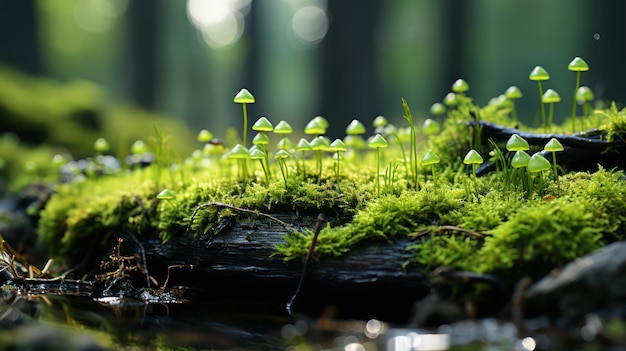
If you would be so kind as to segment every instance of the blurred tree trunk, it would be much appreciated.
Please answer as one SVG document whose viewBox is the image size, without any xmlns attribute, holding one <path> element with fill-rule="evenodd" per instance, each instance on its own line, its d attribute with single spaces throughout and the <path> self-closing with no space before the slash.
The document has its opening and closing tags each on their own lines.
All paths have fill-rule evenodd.
<svg viewBox="0 0 626 351">
<path fill-rule="evenodd" d="M 331 21 L 329 30 L 322 44 L 321 91 L 321 103 L 320 112 L 322 116 L 329 120 L 332 129 L 328 131 L 328 136 L 332 138 L 345 136 L 345 128 L 353 118 L 359 119 L 368 126 L 369 122 L 377 115 L 381 113 L 382 97 L 380 93 L 380 80 L 378 75 L 376 50 L 375 45 L 375 33 L 379 20 L 381 2 L 377 0 L 341 0 L 343 1 L 328 1 L 328 9 Z"/>
<path fill-rule="evenodd" d="M 129 92 L 132 99 L 141 106 L 147 108 L 154 108 L 156 104 L 156 98 L 157 86 L 159 83 L 158 61 L 159 53 L 159 28 L 158 23 L 160 15 L 160 1 L 155 1 L 137 0 L 128 2 L 129 54 Z"/>
<path fill-rule="evenodd" d="M 626 32 L 622 23 L 623 15 L 626 11 L 626 2 L 612 1 L 595 1 L 588 5 L 592 20 L 591 31 L 586 39 L 590 44 L 589 52 L 593 53 L 591 57 L 585 59 L 590 66 L 590 72 L 596 85 L 591 87 L 594 91 L 597 99 L 609 101 L 615 101 L 622 104 L 626 102 L 626 86 L 623 81 L 626 76 L 626 66 L 624 62 L 625 49 L 623 43 Z"/>
<path fill-rule="evenodd" d="M 38 29 L 35 4 L 35 0 L 0 0 L 0 63 L 14 67 L 26 73 L 37 75 L 41 73 L 41 65 L 40 58 Z"/>
<path fill-rule="evenodd" d="M 443 69 L 434 87 L 438 91 L 442 91 L 442 97 L 446 94 L 451 91 L 451 87 L 455 80 L 462 78 L 466 79 L 465 76 L 467 72 L 465 72 L 466 67 L 465 42 L 466 42 L 465 33 L 468 29 L 466 25 L 466 11 L 467 7 L 466 2 L 454 0 L 439 1 L 441 7 L 439 13 L 441 20 L 437 21 L 444 27 L 439 29 L 442 31 L 444 40 L 440 42 L 440 47 L 436 49 L 439 51 Z"/>
</svg>

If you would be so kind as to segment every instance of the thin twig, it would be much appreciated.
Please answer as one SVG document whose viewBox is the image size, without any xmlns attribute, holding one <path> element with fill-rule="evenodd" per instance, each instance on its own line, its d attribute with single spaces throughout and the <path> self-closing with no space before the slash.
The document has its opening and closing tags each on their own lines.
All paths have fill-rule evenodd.
<svg viewBox="0 0 626 351">
<path fill-rule="evenodd" d="M 230 209 L 259 216 L 265 217 L 272 220 L 277 222 L 282 225 L 287 229 L 291 231 L 295 231 L 294 227 L 291 225 L 271 215 L 264 213 L 231 205 L 229 204 L 217 202 L 210 202 L 201 204 L 196 207 L 192 214 L 187 227 L 187 232 L 189 232 L 194 219 L 197 213 L 202 209 L 209 207 L 221 207 Z"/>
<path fill-rule="evenodd" d="M 439 232 L 448 230 L 452 231 L 461 232 L 465 233 L 476 238 L 484 238 L 485 234 L 467 229 L 455 226 L 447 225 L 443 225 L 433 229 L 428 229 L 413 233 L 409 235 L 412 239 L 416 239 L 423 236 L 435 231 Z"/>
<path fill-rule="evenodd" d="M 293 314 L 292 313 L 292 308 L 293 304 L 303 285 L 308 266 L 309 261 L 311 260 L 319 233 L 321 229 L 322 222 L 324 221 L 324 216 L 320 213 L 318 216 L 316 224 L 315 229 L 309 249 L 306 256 L 303 267 L 301 276 L 297 287 L 289 302 L 287 303 L 286 308 L 289 315 Z"/>
</svg>

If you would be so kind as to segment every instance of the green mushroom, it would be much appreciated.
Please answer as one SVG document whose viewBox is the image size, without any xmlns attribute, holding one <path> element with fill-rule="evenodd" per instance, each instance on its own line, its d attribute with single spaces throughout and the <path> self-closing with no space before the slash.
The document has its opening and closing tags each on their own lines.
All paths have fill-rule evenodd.
<svg viewBox="0 0 626 351">
<path fill-rule="evenodd" d="M 236 104 L 242 104 L 243 112 L 243 146 L 246 147 L 247 145 L 247 122 L 248 118 L 247 113 L 247 104 L 255 103 L 255 98 L 247 89 L 243 88 L 236 95 L 233 100 Z"/>
<path fill-rule="evenodd" d="M 563 146 L 556 138 L 551 138 L 548 142 L 544 147 L 544 151 L 551 152 L 552 156 L 552 165 L 553 175 L 556 182 L 559 187 L 559 193 L 560 191 L 560 185 L 558 181 L 558 177 L 556 159 L 556 152 L 560 152 L 565 150 Z"/>
<path fill-rule="evenodd" d="M 536 66 L 529 75 L 529 79 L 533 81 L 537 81 L 539 90 L 539 94 L 541 107 L 541 114 L 543 127 L 546 128 L 546 119 L 544 103 L 542 99 L 544 94 L 542 86 L 542 81 L 549 80 L 550 76 L 544 68 L 540 66 Z"/>
<path fill-rule="evenodd" d="M 512 115 L 514 123 L 517 123 L 518 119 L 515 101 L 521 98 L 522 98 L 522 93 L 520 89 L 516 86 L 510 86 L 505 92 L 504 94 L 506 98 L 510 100 L 512 104 Z"/>
<path fill-rule="evenodd" d="M 560 96 L 555 90 L 551 89 L 547 89 L 543 95 L 542 98 L 542 102 L 545 104 L 549 104 L 549 111 L 547 127 L 546 131 L 548 131 L 552 128 L 552 124 L 554 111 L 554 104 L 560 102 L 561 100 Z"/>
<path fill-rule="evenodd" d="M 463 163 L 467 165 L 471 165 L 472 169 L 472 182 L 475 190 L 477 193 L 476 176 L 476 172 L 478 165 L 482 164 L 484 161 L 481 155 L 474 149 L 470 149 L 463 159 Z"/>
<path fill-rule="evenodd" d="M 527 166 L 527 171 L 533 174 L 538 174 L 539 180 L 539 184 L 537 188 L 537 192 L 539 193 L 543 191 L 543 179 L 542 172 L 552 169 L 550 162 L 543 156 L 539 153 L 534 153 L 531 157 Z M 532 183 L 531 186 L 532 189 Z"/>
<path fill-rule="evenodd" d="M 377 171 L 376 173 L 377 193 L 380 197 L 380 157 L 381 159 L 380 153 L 380 149 L 388 147 L 388 143 L 384 137 L 380 134 L 377 134 L 369 140 L 368 145 L 371 148 L 376 148 L 376 167 Z"/>
<path fill-rule="evenodd" d="M 436 189 L 437 187 L 437 183 L 435 175 L 435 165 L 440 163 L 440 159 L 438 155 L 433 151 L 429 150 L 424 156 L 422 159 L 422 166 L 431 166 L 431 172 L 433 179 L 434 188 Z"/>
<path fill-rule="evenodd" d="M 577 95 L 580 84 L 580 80 L 581 72 L 588 71 L 589 67 L 587 63 L 580 57 L 575 57 L 568 65 L 568 70 L 576 72 L 576 82 L 573 96 L 572 115 L 571 114 L 572 122 L 572 133 L 576 132 L 575 124 L 576 116 L 576 107 Z"/>
<path fill-rule="evenodd" d="M 340 160 L 342 157 L 340 153 L 343 152 L 347 151 L 347 146 L 341 139 L 337 139 L 330 143 L 328 150 L 332 152 L 335 152 L 336 163 L 335 170 L 337 181 L 340 173 Z"/>
<path fill-rule="evenodd" d="M 587 86 L 581 86 L 578 90 L 577 92 L 576 99 L 578 103 L 582 104 L 583 108 L 583 115 L 586 116 L 590 116 L 590 111 L 589 113 L 591 103 L 595 98 L 593 91 Z"/>
</svg>

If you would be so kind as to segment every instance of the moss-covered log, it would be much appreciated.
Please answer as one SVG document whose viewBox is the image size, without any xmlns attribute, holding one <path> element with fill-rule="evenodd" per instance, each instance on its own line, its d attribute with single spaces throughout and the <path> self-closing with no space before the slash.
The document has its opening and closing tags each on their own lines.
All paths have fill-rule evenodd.
<svg viewBox="0 0 626 351">
<path fill-rule="evenodd" d="M 222 220 L 220 233 L 212 235 L 197 235 L 193 233 L 177 236 L 164 244 L 156 239 L 143 243 L 147 262 L 152 274 L 166 271 L 169 265 L 193 265 L 193 270 L 183 269 L 172 272 L 171 283 L 207 290 L 211 294 L 241 296 L 285 306 L 296 290 L 303 271 L 304 261 L 286 261 L 281 257 L 274 256 L 276 245 L 282 242 L 283 236 L 289 232 L 281 222 L 252 214 L 242 214 Z M 403 237 L 392 243 L 377 244 L 360 247 L 341 257 L 313 259 L 308 265 L 303 286 L 294 304 L 294 311 L 320 309 L 331 304 L 339 307 L 339 311 L 355 315 L 360 311 L 369 315 L 388 318 L 407 318 L 413 302 L 425 296 L 429 290 L 425 276 L 420 271 L 405 271 L 402 266 L 409 258 L 410 253 L 405 249 L 410 239 Z M 315 224 L 315 217 L 299 214 L 297 226 L 310 227 Z M 287 213 L 278 213 L 274 217 L 286 223 L 295 223 L 294 216 Z"/>
</svg>

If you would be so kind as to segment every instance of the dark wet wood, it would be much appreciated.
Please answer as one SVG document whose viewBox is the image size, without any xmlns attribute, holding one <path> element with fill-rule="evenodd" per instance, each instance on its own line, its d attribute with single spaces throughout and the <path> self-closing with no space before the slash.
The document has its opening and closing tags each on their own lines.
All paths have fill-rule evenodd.
<svg viewBox="0 0 626 351">
<path fill-rule="evenodd" d="M 164 245 L 158 239 L 143 243 L 151 275 L 165 271 L 167 266 L 175 264 L 194 264 L 194 270 L 180 270 L 175 272 L 170 284 L 179 284 L 226 294 L 269 298 L 280 304 L 286 304 L 296 289 L 303 270 L 303 260 L 285 262 L 282 257 L 274 256 L 275 246 L 283 241 L 282 237 L 289 232 L 284 223 L 293 224 L 294 228 L 313 228 L 318 214 L 300 215 L 296 224 L 295 215 L 288 213 L 276 213 L 270 214 L 282 222 L 248 213 L 242 213 L 226 225 L 226 229 L 213 236 L 188 233 L 175 237 Z M 348 309 L 365 307 L 365 303 L 374 303 L 383 311 L 395 314 L 409 314 L 412 303 L 426 295 L 429 290 L 427 279 L 419 270 L 404 270 L 402 265 L 410 257 L 405 247 L 412 242 L 408 237 L 392 243 L 381 243 L 363 246 L 339 258 L 323 257 L 309 262 L 305 281 L 297 302 L 304 307 L 313 305 L 336 304 Z M 400 311 L 393 309 L 407 309 Z"/>
<path fill-rule="evenodd" d="M 483 145 L 488 145 L 490 139 L 501 145 L 505 144 L 513 134 L 518 134 L 528 142 L 531 147 L 530 154 L 539 151 L 549 160 L 553 159 L 551 153 L 542 151 L 546 143 L 552 138 L 556 138 L 564 147 L 564 151 L 556 154 L 557 164 L 569 171 L 596 171 L 600 165 L 607 169 L 616 168 L 626 169 L 626 157 L 621 156 L 626 154 L 626 143 L 620 139 L 608 142 L 599 130 L 591 130 L 572 135 L 564 134 L 542 134 L 530 133 L 485 121 L 478 122 L 482 127 L 482 137 Z M 495 163 L 486 161 L 477 171 L 478 176 L 495 170 Z"/>
</svg>

